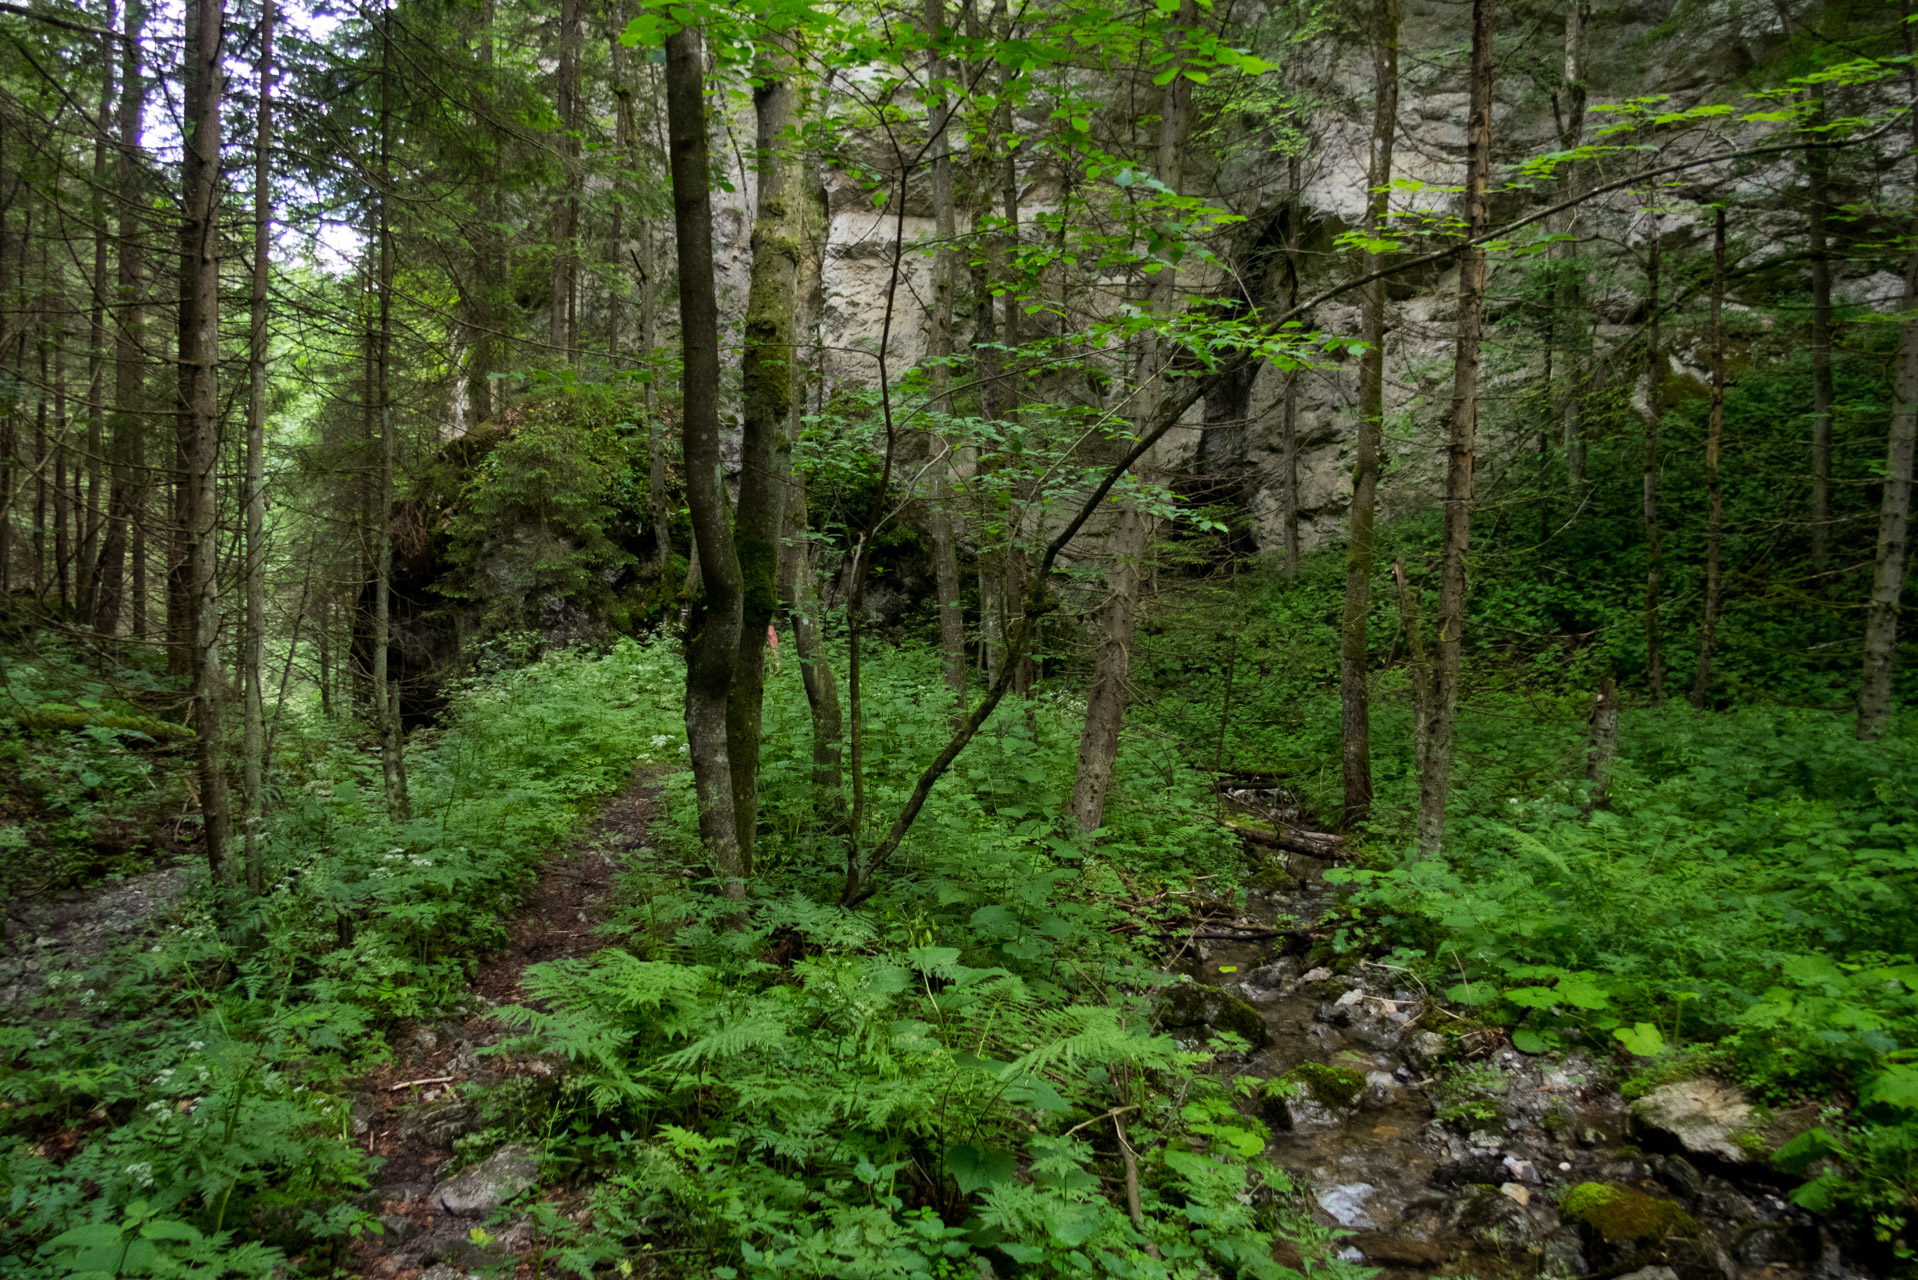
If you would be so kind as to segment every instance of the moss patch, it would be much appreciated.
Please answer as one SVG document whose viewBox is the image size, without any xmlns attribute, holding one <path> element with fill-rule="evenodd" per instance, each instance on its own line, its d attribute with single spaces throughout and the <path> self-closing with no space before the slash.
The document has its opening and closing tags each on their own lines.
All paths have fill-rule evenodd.
<svg viewBox="0 0 1918 1280">
<path fill-rule="evenodd" d="M 1676 1204 L 1615 1183 L 1586 1182 L 1572 1188 L 1560 1199 L 1559 1210 L 1562 1217 L 1583 1224 L 1608 1243 L 1620 1245 L 1696 1234 L 1696 1221 Z"/>
<path fill-rule="evenodd" d="M 1244 1038 L 1254 1049 L 1269 1043 L 1270 1034 L 1257 1010 L 1248 1004 L 1217 988 L 1189 982 L 1169 986 L 1160 997 L 1159 1022 L 1164 1027 L 1202 1027 L 1215 1032 L 1229 1032 Z"/>
<path fill-rule="evenodd" d="M 1294 1086 L 1324 1105 L 1337 1108 L 1348 1108 L 1354 1105 L 1363 1092 L 1366 1083 L 1364 1075 L 1355 1070 L 1318 1063 L 1306 1063 L 1292 1069 L 1279 1078 L 1279 1083 Z"/>
</svg>

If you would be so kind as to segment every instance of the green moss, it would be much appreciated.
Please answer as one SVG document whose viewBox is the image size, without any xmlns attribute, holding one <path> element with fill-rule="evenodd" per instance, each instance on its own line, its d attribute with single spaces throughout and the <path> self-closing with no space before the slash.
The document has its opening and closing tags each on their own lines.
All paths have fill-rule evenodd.
<svg viewBox="0 0 1918 1280">
<path fill-rule="evenodd" d="M 1698 1226 L 1694 1219 L 1676 1204 L 1615 1183 L 1586 1182 L 1571 1188 L 1559 1201 L 1561 1217 L 1584 1224 L 1607 1243 L 1623 1245 L 1695 1234 Z"/>
<path fill-rule="evenodd" d="M 39 732 L 67 732 L 95 728 L 140 733 L 162 742 L 186 742 L 194 739 L 194 732 L 184 726 L 134 714 L 124 714 L 84 708 L 42 706 L 34 708 L 16 710 L 13 714 L 24 727 Z"/>
<path fill-rule="evenodd" d="M 1244 883 L 1246 888 L 1278 893 L 1291 892 L 1298 888 L 1298 882 L 1277 861 L 1265 865 Z"/>
<path fill-rule="evenodd" d="M 1307 1063 L 1296 1066 L 1278 1079 L 1281 1084 L 1294 1086 L 1323 1105 L 1339 1108 L 1348 1108 L 1354 1106 L 1365 1087 L 1365 1076 L 1356 1070 L 1317 1063 Z"/>
<path fill-rule="evenodd" d="M 737 541 L 737 552 L 742 576 L 743 598 L 743 616 L 749 626 L 763 627 L 766 621 L 772 618 L 777 606 L 775 577 L 776 551 L 772 544 L 761 540 L 742 539 Z"/>
<path fill-rule="evenodd" d="M 1256 1048 L 1269 1042 L 1270 1034 L 1257 1010 L 1220 989 L 1187 981 L 1168 987 L 1161 996 L 1158 1019 L 1163 1027 L 1204 1027 L 1216 1032 L 1228 1032 L 1239 1036 Z"/>
</svg>

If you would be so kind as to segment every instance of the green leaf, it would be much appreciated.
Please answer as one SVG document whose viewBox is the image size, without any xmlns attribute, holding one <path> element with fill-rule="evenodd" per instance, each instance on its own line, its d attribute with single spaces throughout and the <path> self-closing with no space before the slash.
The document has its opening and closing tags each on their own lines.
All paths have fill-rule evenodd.
<svg viewBox="0 0 1918 1280">
<path fill-rule="evenodd" d="M 989 1187 L 1011 1183 L 1016 1179 L 1017 1165 L 1010 1153 L 994 1148 L 981 1148 L 970 1145 L 960 1145 L 948 1148 L 945 1158 L 945 1167 L 963 1194 L 970 1194 Z"/>
<path fill-rule="evenodd" d="M 1618 1028 L 1612 1033 L 1629 1052 L 1637 1056 L 1650 1057 L 1664 1051 L 1665 1043 L 1658 1028 L 1650 1023 L 1638 1022 L 1631 1028 Z"/>
<path fill-rule="evenodd" d="M 1537 1032 L 1527 1029 L 1521 1029 L 1513 1033 L 1512 1043 L 1515 1048 L 1526 1054 L 1539 1054 L 1545 1052 L 1549 1046 Z"/>
<path fill-rule="evenodd" d="M 1886 1105 L 1909 1111 L 1918 1109 L 1918 1068 L 1910 1065 L 1893 1065 L 1870 1079 L 1860 1094 L 1863 1101 Z"/>
</svg>

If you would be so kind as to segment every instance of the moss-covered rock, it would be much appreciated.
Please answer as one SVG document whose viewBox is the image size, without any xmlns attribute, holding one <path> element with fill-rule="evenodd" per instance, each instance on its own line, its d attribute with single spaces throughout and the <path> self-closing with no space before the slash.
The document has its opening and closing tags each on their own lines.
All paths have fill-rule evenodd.
<svg viewBox="0 0 1918 1280">
<path fill-rule="evenodd" d="M 1620 1246 L 1697 1234 L 1697 1222 L 1677 1204 L 1616 1183 L 1586 1182 L 1569 1189 L 1558 1203 L 1561 1217 L 1581 1224 L 1606 1243 Z"/>
<path fill-rule="evenodd" d="M 1355 1105 L 1366 1086 L 1365 1076 L 1356 1070 L 1319 1063 L 1304 1063 L 1279 1076 L 1278 1084 L 1289 1087 L 1286 1092 L 1301 1092 L 1325 1106 L 1346 1110 Z"/>
<path fill-rule="evenodd" d="M 1158 1007 L 1158 1022 L 1165 1028 L 1201 1028 L 1213 1032 L 1228 1032 L 1240 1036 L 1256 1049 L 1270 1042 L 1270 1034 L 1257 1010 L 1245 1002 L 1217 988 L 1197 983 L 1187 982 L 1169 986 L 1161 995 Z"/>
</svg>

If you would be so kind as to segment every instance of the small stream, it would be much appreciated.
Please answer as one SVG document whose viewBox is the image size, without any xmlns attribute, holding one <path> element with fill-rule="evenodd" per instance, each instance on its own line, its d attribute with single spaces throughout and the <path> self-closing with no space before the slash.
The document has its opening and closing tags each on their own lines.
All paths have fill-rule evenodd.
<svg viewBox="0 0 1918 1280">
<path fill-rule="evenodd" d="M 1271 1136 L 1267 1154 L 1300 1181 L 1325 1223 L 1347 1232 L 1344 1255 L 1393 1277 L 1631 1277 L 1635 1280 L 1844 1280 L 1873 1274 L 1845 1251 L 1840 1233 L 1785 1200 L 1788 1184 L 1766 1169 L 1687 1148 L 1684 1138 L 1634 1120 L 1611 1063 L 1580 1053 L 1532 1057 L 1514 1051 L 1497 1032 L 1474 1028 L 1431 1002 L 1405 972 L 1367 961 L 1325 963 L 1309 930 L 1334 902 L 1323 859 L 1268 849 L 1267 889 L 1249 889 L 1244 911 L 1227 925 L 1210 924 L 1173 967 L 1191 980 L 1169 989 L 1160 1007 L 1167 1031 L 1184 1039 L 1262 1028 L 1268 1042 L 1239 1057 L 1233 1073 L 1271 1081 L 1258 1108 Z"/>
</svg>

